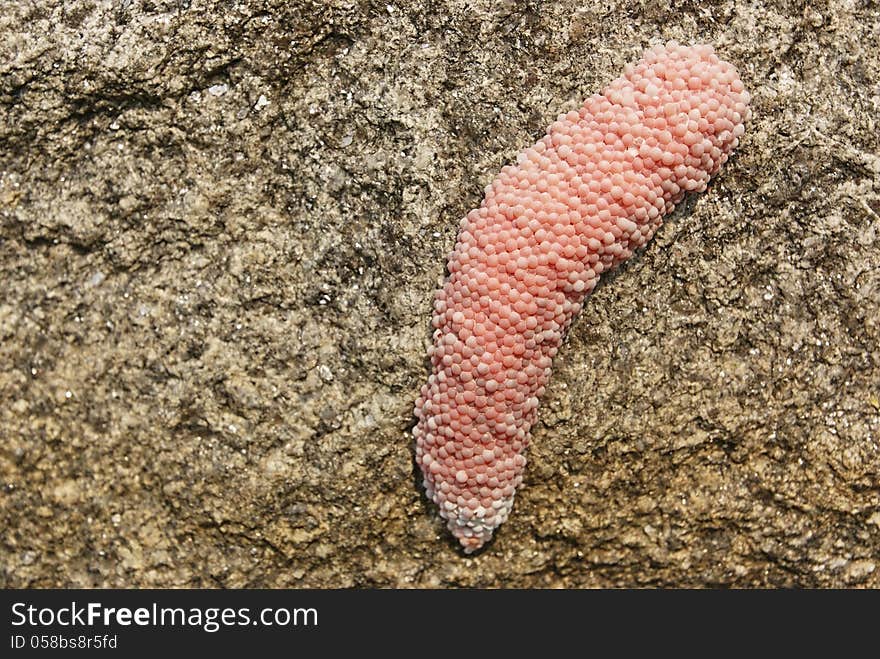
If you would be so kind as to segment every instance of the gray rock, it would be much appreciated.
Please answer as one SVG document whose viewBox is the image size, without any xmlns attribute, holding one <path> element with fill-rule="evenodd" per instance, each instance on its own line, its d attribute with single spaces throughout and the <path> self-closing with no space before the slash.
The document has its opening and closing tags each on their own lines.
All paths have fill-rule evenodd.
<svg viewBox="0 0 880 659">
<path fill-rule="evenodd" d="M 599 11 L 572 0 L 548 3 L 382 2 L 5 0 L 0 18 L 0 446 L 1 586 L 880 586 L 880 242 L 880 165 L 877 112 L 880 102 L 880 10 L 822 2 L 801 12 L 780 0 L 749 7 L 731 1 L 682 9 L 670 3 L 612 2 Z M 431 301 L 462 215 L 480 202 L 483 186 L 555 118 L 610 81 L 649 44 L 670 39 L 709 43 L 740 68 L 755 111 L 738 153 L 708 190 L 678 211 L 650 245 L 593 293 L 559 357 L 534 433 L 526 479 L 510 519 L 483 553 L 464 559 L 419 488 L 412 459 L 411 406 L 425 377 Z"/>
</svg>

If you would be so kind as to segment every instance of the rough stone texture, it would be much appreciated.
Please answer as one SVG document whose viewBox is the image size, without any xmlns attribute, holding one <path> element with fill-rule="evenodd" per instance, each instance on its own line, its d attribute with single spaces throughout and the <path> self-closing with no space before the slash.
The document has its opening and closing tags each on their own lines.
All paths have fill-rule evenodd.
<svg viewBox="0 0 880 659">
<path fill-rule="evenodd" d="M 644 3 L 513 3 L 415 0 L 411 3 L 157 0 L 6 0 L 0 9 L 0 512 L 0 586 L 880 586 L 880 51 L 880 9 L 872 2 Z M 533 433 L 526 479 L 513 516 L 481 554 L 463 558 L 417 484 L 411 433 L 413 402 L 425 377 L 431 301 L 462 216 L 479 203 L 484 185 L 553 119 L 608 83 L 648 45 L 670 39 L 706 42 L 737 66 L 752 96 L 753 116 L 739 150 L 707 191 L 677 212 L 647 247 L 593 292 L 560 354 Z"/>
</svg>

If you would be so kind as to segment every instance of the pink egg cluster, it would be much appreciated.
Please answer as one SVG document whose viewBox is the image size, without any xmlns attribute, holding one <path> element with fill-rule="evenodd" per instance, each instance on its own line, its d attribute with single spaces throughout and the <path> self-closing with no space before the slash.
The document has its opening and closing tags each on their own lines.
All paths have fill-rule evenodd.
<svg viewBox="0 0 880 659">
<path fill-rule="evenodd" d="M 416 460 L 423 472 L 425 489 L 468 554 L 482 546 L 508 517 L 527 462 L 524 454 L 553 360 L 568 328 L 600 277 L 646 243 L 687 191 L 702 191 L 738 143 L 749 115 L 749 97 L 734 67 L 718 58 L 710 46 L 685 47 L 672 42 L 649 50 L 601 94 L 590 97 L 580 109 L 560 116 L 538 143 L 519 154 L 515 165 L 506 166 L 486 189 L 483 203 L 461 221 L 457 242 L 448 262 L 449 277 L 434 298 L 433 345 L 428 351 L 434 368 L 415 405 Z"/>
</svg>

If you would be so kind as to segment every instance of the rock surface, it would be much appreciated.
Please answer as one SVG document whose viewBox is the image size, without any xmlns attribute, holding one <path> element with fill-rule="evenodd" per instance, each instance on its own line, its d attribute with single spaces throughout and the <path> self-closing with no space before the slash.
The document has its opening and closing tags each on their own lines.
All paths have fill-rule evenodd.
<svg viewBox="0 0 880 659">
<path fill-rule="evenodd" d="M 880 586 L 880 51 L 880 11 L 872 2 L 720 4 L 711 8 L 619 1 L 595 11 L 578 2 L 514 3 L 415 0 L 407 3 L 172 0 L 6 0 L 0 15 L 0 481 L 0 586 L 301 586 Z M 425 357 L 432 298 L 462 215 L 479 203 L 485 183 L 554 119 L 608 83 L 647 46 L 669 39 L 708 43 L 738 67 L 752 98 L 753 117 L 737 154 L 706 192 L 676 212 L 650 245 L 594 291 L 561 351 L 535 426 L 526 477 L 511 518 L 482 553 L 464 558 L 418 487 L 411 434 L 413 401 L 428 372 Z"/>
</svg>

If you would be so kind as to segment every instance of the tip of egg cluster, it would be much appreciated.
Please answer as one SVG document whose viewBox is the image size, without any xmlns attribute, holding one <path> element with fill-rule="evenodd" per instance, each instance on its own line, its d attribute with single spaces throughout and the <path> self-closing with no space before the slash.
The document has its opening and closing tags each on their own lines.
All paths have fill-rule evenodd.
<svg viewBox="0 0 880 659">
<path fill-rule="evenodd" d="M 465 554 L 471 554 L 481 549 L 491 538 L 492 534 L 490 533 L 486 536 L 477 535 L 471 536 L 466 536 L 456 532 L 455 535 L 462 547 Z"/>
</svg>

